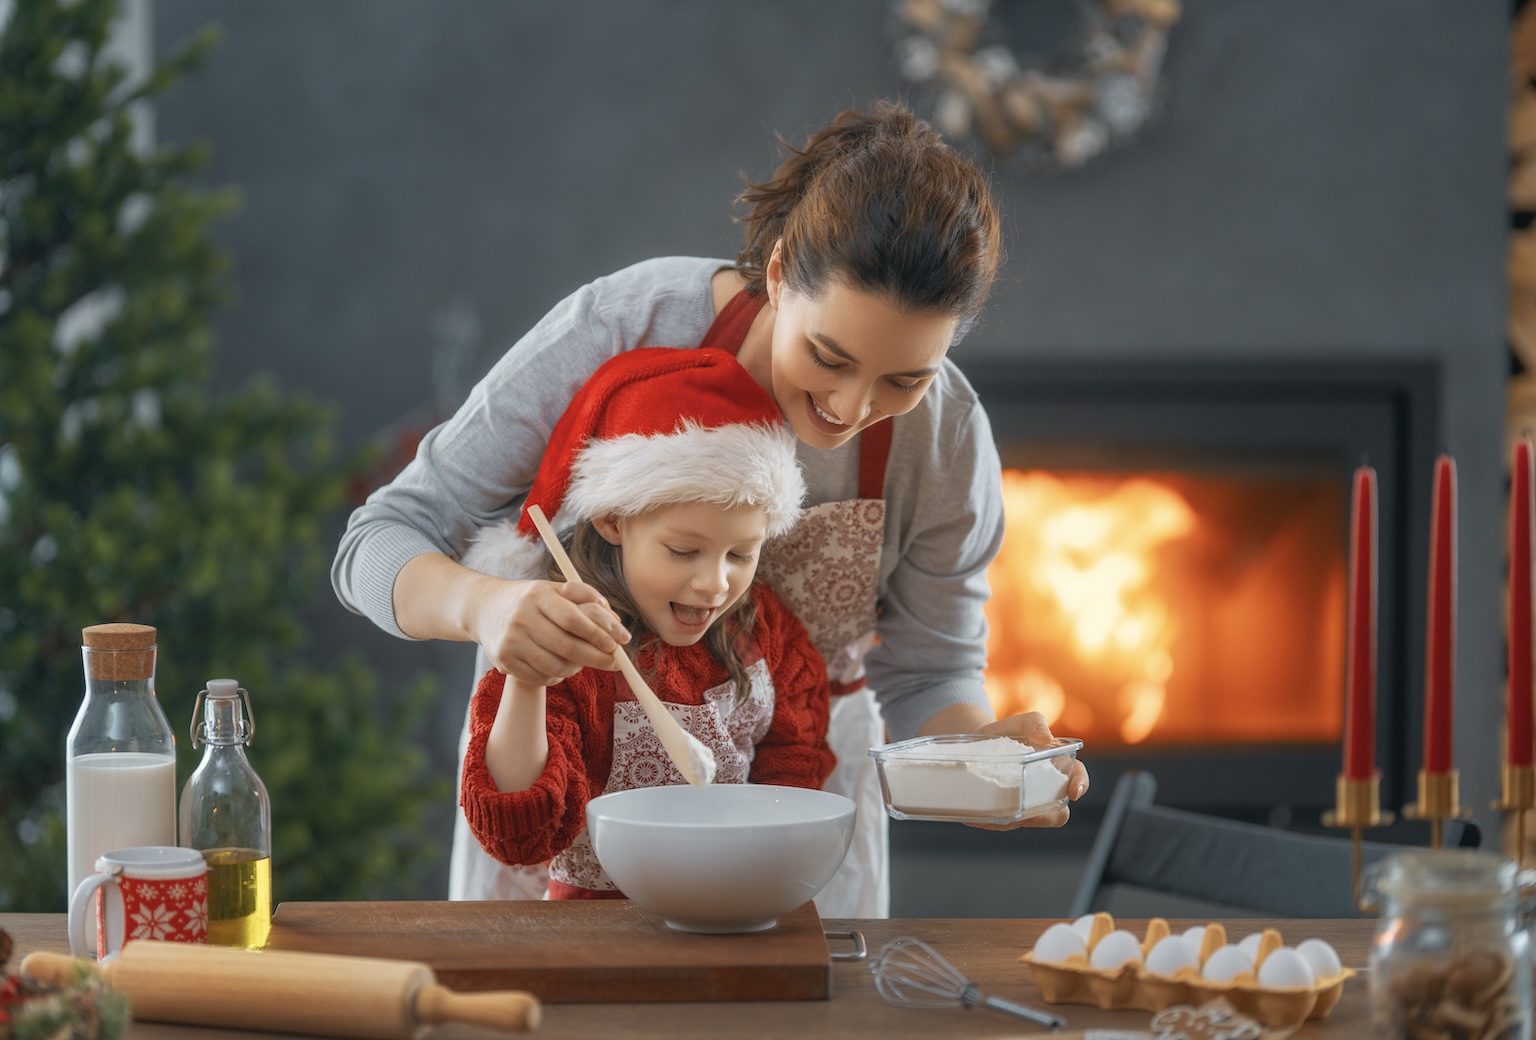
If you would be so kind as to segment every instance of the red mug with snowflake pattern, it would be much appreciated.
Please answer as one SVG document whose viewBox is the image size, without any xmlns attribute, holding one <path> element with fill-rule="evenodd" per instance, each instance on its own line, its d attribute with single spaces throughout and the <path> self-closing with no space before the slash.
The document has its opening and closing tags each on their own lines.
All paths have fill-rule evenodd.
<svg viewBox="0 0 1536 1040">
<path fill-rule="evenodd" d="M 93 956 L 104 962 L 117 954 L 127 940 L 144 939 L 206 943 L 207 913 L 207 866 L 200 851 L 172 846 L 143 846 L 110 851 L 100 856 L 95 863 L 96 873 L 82 880 L 71 897 L 68 919 L 71 953 L 77 957 Z M 89 940 L 92 925 L 95 931 L 94 942 Z"/>
</svg>

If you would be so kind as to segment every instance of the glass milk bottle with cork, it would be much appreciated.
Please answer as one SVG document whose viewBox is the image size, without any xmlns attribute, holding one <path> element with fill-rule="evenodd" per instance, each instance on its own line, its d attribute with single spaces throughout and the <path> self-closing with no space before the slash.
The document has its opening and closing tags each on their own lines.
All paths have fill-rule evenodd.
<svg viewBox="0 0 1536 1040">
<path fill-rule="evenodd" d="M 268 937 L 271 919 L 271 820 L 268 790 L 247 759 L 246 748 L 254 737 L 254 717 L 247 692 L 234 679 L 212 679 L 198 695 L 191 724 L 193 747 L 203 746 L 203 759 L 188 779 L 180 798 L 180 829 L 183 846 L 201 851 L 208 866 L 207 943 L 248 948 L 262 948 Z"/>
<path fill-rule="evenodd" d="M 155 696 L 156 628 L 143 625 L 116 623 L 86 627 L 82 635 L 86 694 L 66 740 L 66 802 L 68 890 L 72 893 L 81 880 L 93 874 L 97 858 L 106 852 L 127 847 L 176 844 L 175 746 L 173 732 Z"/>
</svg>

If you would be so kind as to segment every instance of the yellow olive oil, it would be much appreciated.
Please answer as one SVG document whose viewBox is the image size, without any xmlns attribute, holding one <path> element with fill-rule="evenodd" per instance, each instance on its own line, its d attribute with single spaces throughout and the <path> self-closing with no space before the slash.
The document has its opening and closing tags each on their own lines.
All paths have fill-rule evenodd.
<svg viewBox="0 0 1536 1040">
<path fill-rule="evenodd" d="M 209 944 L 259 949 L 266 944 L 271 925 L 271 859 L 257 850 L 245 848 L 204 849 L 204 857 L 208 865 L 208 907 L 207 940 Z"/>
</svg>

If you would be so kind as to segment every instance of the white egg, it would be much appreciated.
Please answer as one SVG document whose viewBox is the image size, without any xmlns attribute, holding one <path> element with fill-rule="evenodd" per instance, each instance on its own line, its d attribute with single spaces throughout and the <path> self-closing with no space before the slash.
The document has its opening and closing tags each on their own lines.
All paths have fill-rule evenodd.
<svg viewBox="0 0 1536 1040">
<path fill-rule="evenodd" d="M 1202 925 L 1198 925 L 1190 928 L 1185 931 L 1182 936 L 1196 952 L 1197 957 L 1203 945 L 1206 931 L 1206 926 Z"/>
<path fill-rule="evenodd" d="M 1314 972 L 1306 958 L 1291 947 L 1280 947 L 1270 953 L 1259 967 L 1258 978 L 1260 986 L 1269 989 L 1296 989 L 1310 987 L 1314 981 Z"/>
<path fill-rule="evenodd" d="M 1096 969 L 1106 971 L 1114 970 L 1129 962 L 1139 963 L 1142 958 L 1139 942 L 1131 932 L 1124 930 L 1116 930 L 1102 938 L 1091 952 L 1090 965 Z"/>
<path fill-rule="evenodd" d="M 1086 956 L 1087 951 L 1086 944 L 1073 926 L 1058 922 L 1047 928 L 1039 938 L 1032 952 L 1033 959 L 1038 962 L 1056 964 L 1063 964 L 1072 954 Z"/>
<path fill-rule="evenodd" d="M 1201 976 L 1209 981 L 1227 982 L 1242 974 L 1252 974 L 1254 970 L 1253 960 L 1237 946 L 1229 944 L 1216 950 L 1206 961 Z"/>
<path fill-rule="evenodd" d="M 1320 979 L 1337 977 L 1343 971 L 1341 962 L 1334 948 L 1324 940 L 1314 938 L 1305 940 L 1296 947 L 1297 952 L 1308 961 L 1316 978 Z"/>
<path fill-rule="evenodd" d="M 1174 975 L 1179 969 L 1186 967 L 1199 967 L 1198 954 L 1197 950 L 1191 946 L 1184 936 L 1170 935 L 1160 940 L 1148 953 L 1145 962 L 1146 970 L 1153 974 L 1166 977 Z"/>
<path fill-rule="evenodd" d="M 1249 934 L 1237 944 L 1238 948 L 1242 950 L 1248 956 L 1251 961 L 1257 961 L 1259 948 L 1262 938 L 1262 932 Z"/>
<path fill-rule="evenodd" d="M 1078 932 L 1085 945 L 1089 940 L 1094 920 L 1094 914 L 1088 914 L 1080 917 L 1074 921 L 1071 927 Z"/>
</svg>

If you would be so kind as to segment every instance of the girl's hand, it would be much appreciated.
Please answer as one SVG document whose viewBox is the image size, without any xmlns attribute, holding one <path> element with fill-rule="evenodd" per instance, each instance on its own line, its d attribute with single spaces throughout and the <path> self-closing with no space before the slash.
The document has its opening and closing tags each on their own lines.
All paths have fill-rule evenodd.
<svg viewBox="0 0 1536 1040">
<path fill-rule="evenodd" d="M 613 653 L 631 638 L 598 591 L 585 583 L 487 578 L 472 609 L 474 638 L 485 651 L 493 667 L 527 685 L 552 686 L 586 667 L 614 670 Z"/>
</svg>

